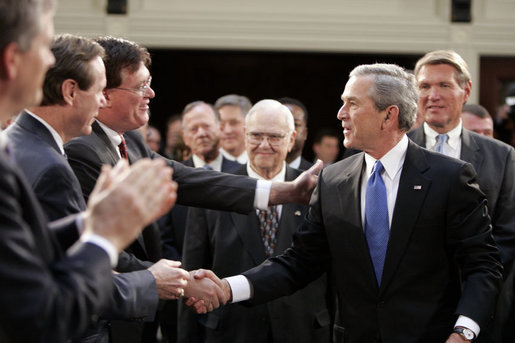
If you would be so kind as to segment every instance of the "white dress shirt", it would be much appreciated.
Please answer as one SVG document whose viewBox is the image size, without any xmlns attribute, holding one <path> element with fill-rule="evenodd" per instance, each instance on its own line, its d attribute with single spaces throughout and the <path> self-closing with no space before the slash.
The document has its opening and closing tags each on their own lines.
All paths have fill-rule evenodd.
<svg viewBox="0 0 515 343">
<path fill-rule="evenodd" d="M 248 156 L 246 150 L 243 151 L 240 155 L 236 157 L 231 154 L 222 148 L 219 149 L 223 156 L 229 160 L 239 162 L 237 163 L 244 164 L 248 162 Z"/>
<path fill-rule="evenodd" d="M 460 159 L 461 153 L 461 141 L 462 123 L 460 118 L 459 124 L 455 128 L 450 131 L 446 133 L 449 137 L 448 141 L 444 144 L 443 149 L 443 153 L 448 156 Z M 426 123 L 424 123 L 423 126 L 425 136 L 425 140 L 426 148 L 435 152 L 437 143 L 436 141 L 436 137 L 439 133 L 434 130 Z"/>
</svg>

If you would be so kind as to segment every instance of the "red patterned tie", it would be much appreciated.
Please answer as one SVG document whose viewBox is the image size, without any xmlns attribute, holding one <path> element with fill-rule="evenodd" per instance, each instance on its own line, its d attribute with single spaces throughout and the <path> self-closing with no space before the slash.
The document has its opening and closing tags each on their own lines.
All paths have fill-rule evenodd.
<svg viewBox="0 0 515 343">
<path fill-rule="evenodd" d="M 265 253 L 267 257 L 273 255 L 277 241 L 277 233 L 279 221 L 278 218 L 278 214 L 276 206 L 272 206 L 269 210 L 259 210 L 258 216 L 260 223 L 260 229 L 265 249 Z"/>
<path fill-rule="evenodd" d="M 124 139 L 123 135 L 120 135 L 121 139 L 121 143 L 118 146 L 121 157 L 122 158 L 126 160 L 128 160 L 127 148 L 126 143 Z"/>
</svg>

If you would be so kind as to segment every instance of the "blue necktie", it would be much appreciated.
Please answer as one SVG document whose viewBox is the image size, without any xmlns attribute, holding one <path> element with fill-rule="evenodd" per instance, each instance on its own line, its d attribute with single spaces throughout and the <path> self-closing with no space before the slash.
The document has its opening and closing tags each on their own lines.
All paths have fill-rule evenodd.
<svg viewBox="0 0 515 343">
<path fill-rule="evenodd" d="M 447 134 L 440 134 L 436 136 L 436 146 L 435 151 L 439 152 L 440 153 L 445 154 L 444 151 L 444 144 L 448 141 L 449 137 Z"/>
<path fill-rule="evenodd" d="M 384 168 L 380 161 L 376 161 L 373 171 L 368 181 L 366 191 L 365 214 L 365 233 L 370 255 L 372 260 L 377 281 L 380 286 L 389 236 L 389 225 L 387 201 L 387 197 L 385 185 L 381 176 L 381 173 Z"/>
</svg>

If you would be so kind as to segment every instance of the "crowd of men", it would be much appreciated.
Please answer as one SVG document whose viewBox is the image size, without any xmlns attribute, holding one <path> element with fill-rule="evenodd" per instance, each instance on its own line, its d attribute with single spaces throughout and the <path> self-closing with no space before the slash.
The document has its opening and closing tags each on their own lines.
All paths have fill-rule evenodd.
<svg viewBox="0 0 515 343">
<path fill-rule="evenodd" d="M 54 0 L 0 0 L 0 122 L 6 124 L 16 118 L 0 136 L 0 342 L 361 342 L 512 342 L 515 334 L 515 149 L 492 138 L 493 123 L 487 111 L 479 105 L 466 105 L 473 87 L 466 62 L 451 50 L 430 51 L 417 62 L 413 74 L 394 64 L 361 65 L 353 69 L 341 96 L 342 106 L 337 115 L 343 132 L 347 158 L 337 161 L 341 142 L 331 129 L 316 134 L 316 159 L 314 164 L 302 156 L 308 133 L 308 110 L 301 101 L 292 98 L 264 99 L 253 104 L 246 96 L 231 94 L 220 97 L 213 105 L 199 99 L 186 105 L 182 113 L 169 119 L 165 142 L 160 144 L 159 130 L 148 126 L 150 102 L 155 97 L 150 70 L 151 58 L 147 50 L 134 42 L 114 37 L 86 38 L 68 34 L 53 35 Z"/>
</svg>

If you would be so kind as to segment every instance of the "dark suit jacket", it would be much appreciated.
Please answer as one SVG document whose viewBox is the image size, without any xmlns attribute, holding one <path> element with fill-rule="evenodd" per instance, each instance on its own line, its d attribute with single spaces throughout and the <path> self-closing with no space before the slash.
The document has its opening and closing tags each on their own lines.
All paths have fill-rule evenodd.
<svg viewBox="0 0 515 343">
<path fill-rule="evenodd" d="M 307 343 L 322 342 L 326 343 L 330 341 L 330 320 L 325 300 L 326 290 L 326 277 L 325 275 L 293 295 L 275 300 L 267 304 L 249 307 L 238 304 L 229 305 L 197 318 L 202 324 L 198 326 L 192 325 L 193 314 L 187 309 L 181 312 L 179 342 L 221 342 L 278 342 L 282 343 L 291 342 Z M 188 269 L 206 268 L 211 269 L 220 277 L 225 277 L 240 273 L 261 263 L 266 259 L 265 251 L 259 227 L 259 221 L 255 211 L 247 215 L 191 208 L 189 214 L 184 247 L 183 266 Z M 278 232 L 276 254 L 279 254 L 291 246 L 293 234 L 297 229 L 307 211 L 307 207 L 295 204 L 285 204 L 282 209 Z M 301 172 L 287 167 L 286 172 L 286 181 L 294 180 Z M 236 174 L 247 175 L 246 166 L 242 166 Z M 205 340 L 200 339 L 199 331 L 205 331 Z"/>
<path fill-rule="evenodd" d="M 515 334 L 515 326 L 505 324 L 510 313 L 513 319 L 514 303 L 514 286 L 513 282 L 515 250 L 515 149 L 505 143 L 485 137 L 463 128 L 461 137 L 462 142 L 460 159 L 472 164 L 478 176 L 477 181 L 481 189 L 485 194 L 488 201 L 488 209 L 492 223 L 492 233 L 499 248 L 505 271 L 505 275 L 508 282 L 503 287 L 499 302 L 499 307 L 496 313 L 496 329 L 489 330 L 488 334 L 498 335 L 503 325 L 510 326 L 508 338 L 511 343 Z M 422 126 L 407 134 L 414 142 L 425 147 L 426 141 Z M 491 341 L 501 342 L 501 338 L 494 336 Z M 481 342 L 486 335 L 486 330 L 482 330 Z M 497 332 L 489 333 L 493 330 Z"/>
<path fill-rule="evenodd" d="M 5 131 L 10 143 L 12 155 L 16 162 L 27 178 L 35 192 L 38 200 L 43 206 L 43 210 L 52 221 L 71 214 L 75 214 L 86 209 L 79 182 L 65 158 L 61 153 L 49 130 L 37 120 L 23 111 L 16 122 Z M 153 320 L 157 309 L 158 297 L 154 278 L 148 270 L 119 274 L 114 277 L 114 290 L 105 311 L 100 314 L 103 318 L 113 319 L 146 320 Z M 89 329 L 88 334 L 94 332 L 98 342 L 101 336 L 107 337 L 108 333 L 106 327 L 109 324 L 105 321 Z M 70 245 L 78 239 L 78 233 L 76 230 L 69 232 L 62 245 Z M 63 242 L 62 236 L 58 239 Z"/>
<path fill-rule="evenodd" d="M 302 171 L 304 171 L 308 169 L 312 166 L 313 166 L 313 163 L 310 162 L 303 157 L 301 155 L 301 162 L 298 169 Z"/>
<path fill-rule="evenodd" d="M 64 342 L 81 334 L 89 324 L 92 315 L 100 310 L 107 300 L 112 288 L 112 274 L 108 255 L 99 247 L 89 243 L 76 245 L 74 249 L 65 255 L 59 245 L 32 190 L 19 170 L 10 163 L 2 150 L 0 156 L 0 306 L 0 341 L 5 342 Z M 60 221 L 57 229 L 76 231 L 74 216 Z"/>
<path fill-rule="evenodd" d="M 381 286 L 377 285 L 362 225 L 360 205 L 361 173 L 364 167 L 364 153 L 357 154 L 325 168 L 319 177 L 317 187 L 312 197 L 308 216 L 301 230 L 294 238 L 294 246 L 282 256 L 270 260 L 258 267 L 245 273 L 254 288 L 254 302 L 259 303 L 293 292 L 325 271 L 330 271 L 330 283 L 335 286 L 338 299 L 335 329 L 335 342 L 374 342 L 378 339 L 382 342 L 408 343 L 421 342 L 444 342 L 451 332 L 458 314 L 466 315 L 482 326 L 493 312 L 500 282 L 502 269 L 498 252 L 492 237 L 485 198 L 475 182 L 475 173 L 471 165 L 421 148 L 410 141 L 401 175 L 392 221 Z"/>
</svg>

